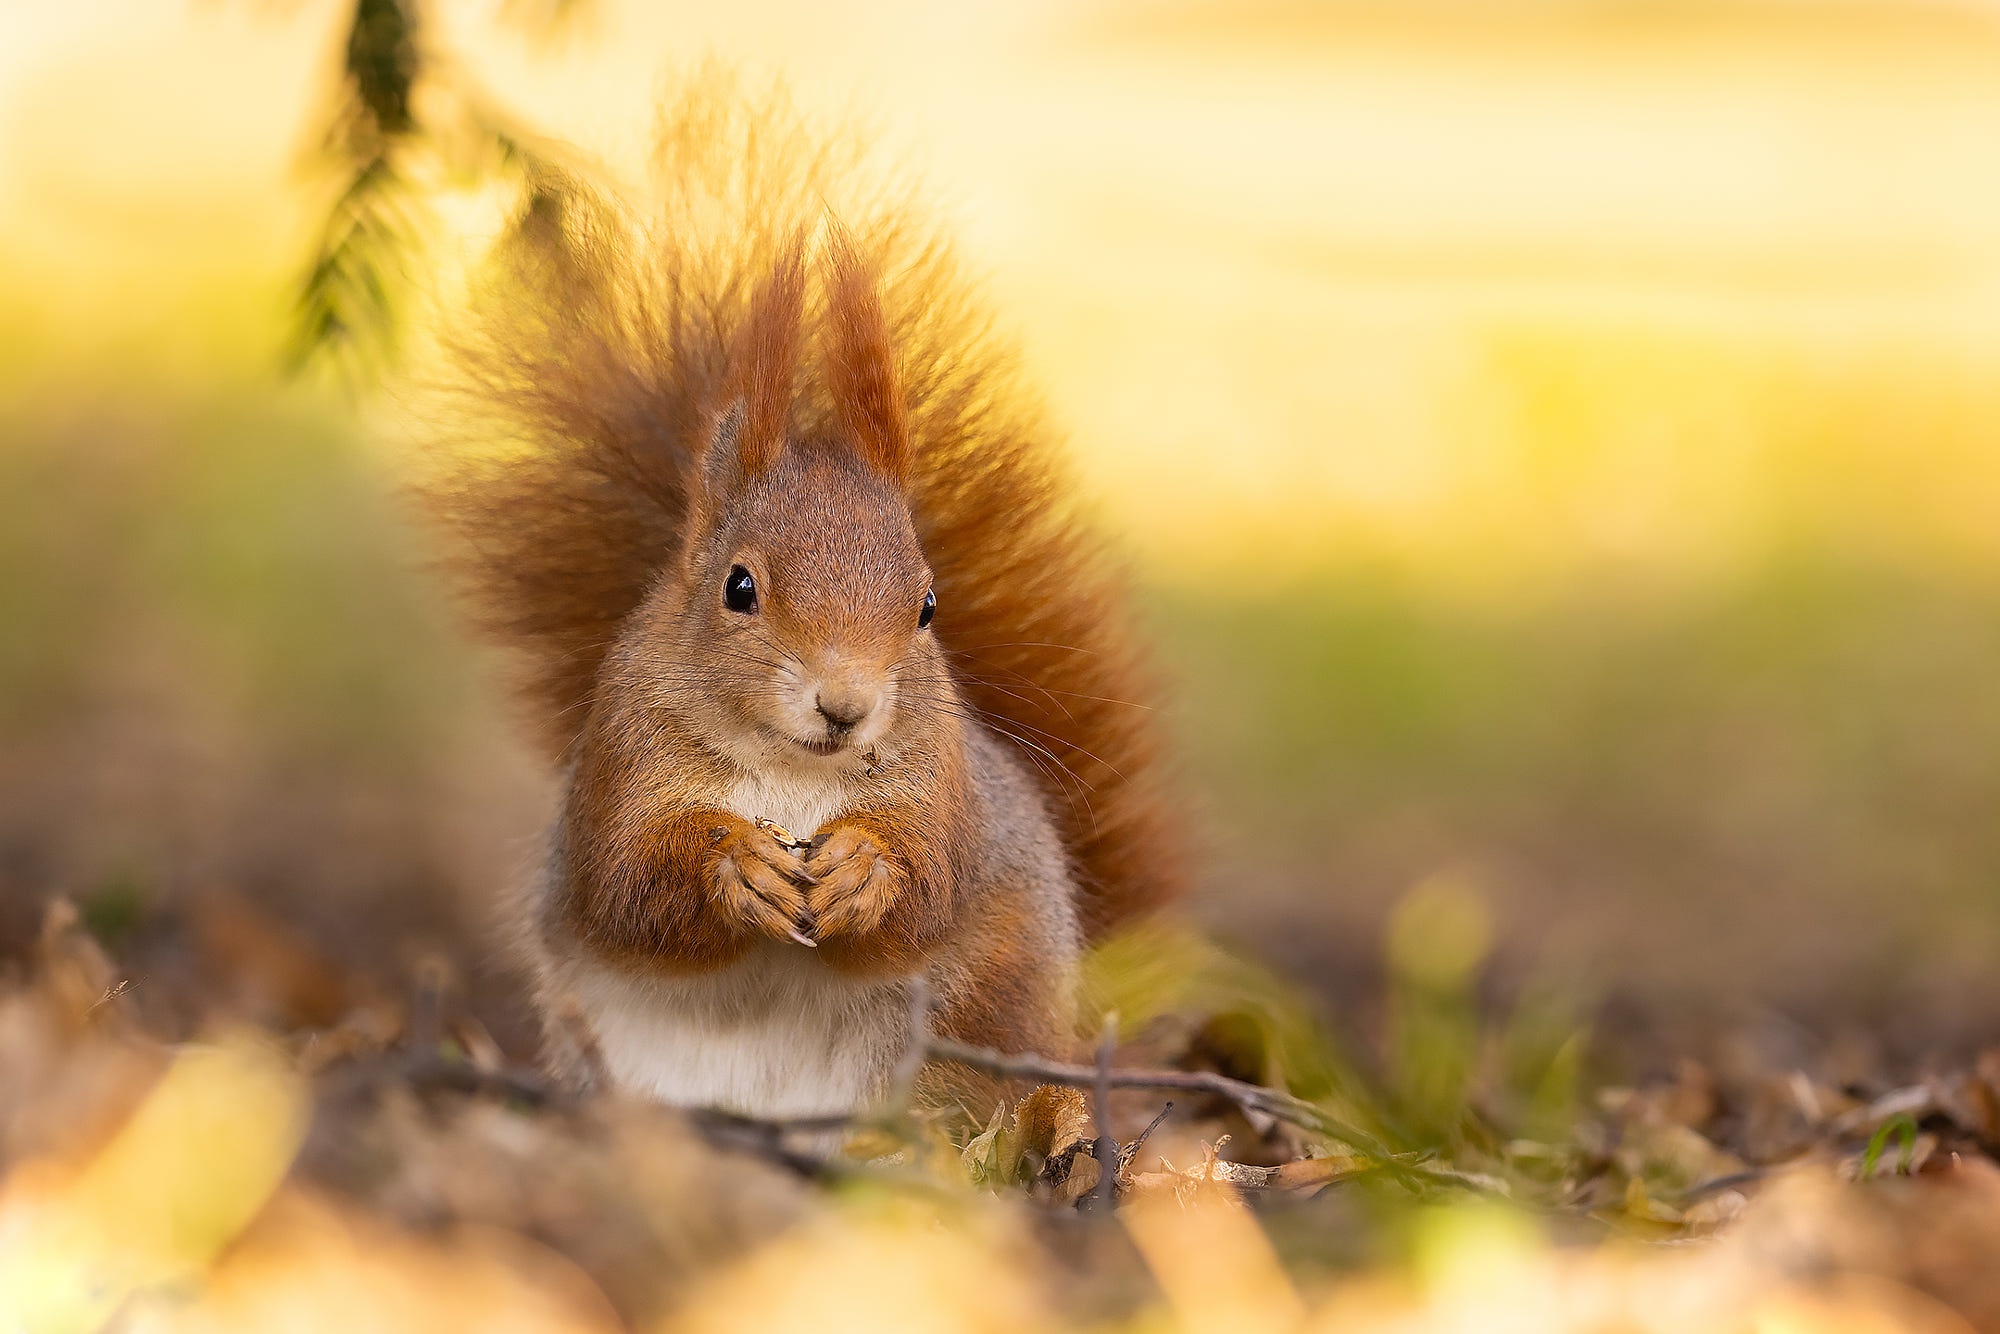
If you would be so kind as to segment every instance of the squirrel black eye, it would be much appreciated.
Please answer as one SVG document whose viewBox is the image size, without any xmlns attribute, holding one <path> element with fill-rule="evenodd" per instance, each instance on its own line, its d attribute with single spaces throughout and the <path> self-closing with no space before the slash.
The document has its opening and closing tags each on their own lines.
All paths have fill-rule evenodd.
<svg viewBox="0 0 2000 1334">
<path fill-rule="evenodd" d="M 931 624 L 935 614 L 936 604 L 934 588 L 926 592 L 919 616 L 918 623 L 919 628 L 927 628 Z"/>
<path fill-rule="evenodd" d="M 724 584 L 724 599 L 726 607 L 734 612 L 747 613 L 755 610 L 757 603 L 756 581 L 746 568 L 738 565 L 731 568 Z"/>
</svg>

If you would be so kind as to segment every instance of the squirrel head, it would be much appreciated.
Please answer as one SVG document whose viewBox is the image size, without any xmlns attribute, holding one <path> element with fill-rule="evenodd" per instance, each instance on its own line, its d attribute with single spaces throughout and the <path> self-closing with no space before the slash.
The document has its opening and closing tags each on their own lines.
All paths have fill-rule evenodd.
<svg viewBox="0 0 2000 1334">
<path fill-rule="evenodd" d="M 937 724 L 945 685 L 944 661 L 929 629 L 936 606 L 930 569 L 918 540 L 905 492 L 910 469 L 909 429 L 874 277 L 843 233 L 835 230 L 825 256 L 824 366 L 835 426 L 824 435 L 796 436 L 789 427 L 794 372 L 803 340 L 805 269 L 799 246 L 789 250 L 757 293 L 733 347 L 729 399 L 716 414 L 700 471 L 678 586 L 653 618 L 649 651 L 681 714 L 712 747 L 748 765 L 859 767 L 878 745 L 893 751 L 918 728 Z"/>
</svg>

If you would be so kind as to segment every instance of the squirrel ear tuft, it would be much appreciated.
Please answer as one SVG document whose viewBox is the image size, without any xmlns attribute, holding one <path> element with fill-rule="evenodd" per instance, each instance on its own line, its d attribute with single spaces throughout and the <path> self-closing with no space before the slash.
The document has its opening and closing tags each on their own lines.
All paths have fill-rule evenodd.
<svg viewBox="0 0 2000 1334">
<path fill-rule="evenodd" d="M 786 440 L 801 333 L 805 280 L 802 238 L 796 237 L 781 250 L 771 272 L 752 297 L 743 325 L 739 328 L 731 348 L 731 389 L 735 405 L 718 419 L 714 447 L 732 446 L 741 477 L 747 478 L 761 472 L 779 455 Z"/>
<path fill-rule="evenodd" d="M 825 257 L 829 336 L 827 349 L 829 384 L 840 423 L 852 447 L 869 463 L 899 484 L 907 479 L 912 459 L 905 405 L 895 367 L 893 347 L 878 293 L 878 274 L 861 255 L 850 233 L 836 220 L 830 223 Z"/>
</svg>

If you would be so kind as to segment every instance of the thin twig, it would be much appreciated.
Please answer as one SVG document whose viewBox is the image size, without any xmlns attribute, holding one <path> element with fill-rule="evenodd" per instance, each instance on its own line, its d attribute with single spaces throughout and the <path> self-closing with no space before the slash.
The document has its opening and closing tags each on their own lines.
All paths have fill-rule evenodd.
<svg viewBox="0 0 2000 1334">
<path fill-rule="evenodd" d="M 1114 1191 L 1118 1174 L 1172 1108 L 1172 1102 L 1123 1150 L 1109 1133 L 1108 1092 L 1120 1088 L 1209 1094 L 1344 1143 L 1406 1185 L 1467 1184 L 1466 1176 L 1417 1161 L 1415 1155 L 1393 1153 L 1370 1135 L 1291 1094 L 1206 1071 L 1114 1068 L 1116 1020 L 1108 1020 L 1095 1065 L 1087 1066 L 1048 1060 L 1032 1053 L 1008 1054 L 932 1035 L 917 1045 L 918 1027 L 928 1029 L 928 999 L 912 990 L 912 1046 L 898 1063 L 896 1078 L 927 1060 L 951 1062 L 996 1075 L 1092 1090 L 1097 1136 L 1095 1151 L 1103 1174 L 1091 1197 Z M 340 1069 L 331 1082 L 334 1090 L 355 1089 L 398 1077 L 416 1086 L 498 1096 L 536 1107 L 562 1108 L 588 1101 L 528 1070 L 515 1067 L 485 1069 L 445 1057 L 435 1046 L 359 1061 Z M 712 1110 L 682 1108 L 712 1144 L 753 1151 L 807 1174 L 824 1174 L 833 1164 L 781 1142 L 788 1135 L 827 1135 L 882 1121 L 869 1113 L 770 1118 L 749 1117 Z"/>
<path fill-rule="evenodd" d="M 1099 1043 L 1092 1087 L 1092 1114 L 1097 1134 L 1093 1152 L 1100 1169 L 1097 1180 L 1086 1198 L 1085 1207 L 1093 1211 L 1108 1210 L 1115 1205 L 1119 1145 L 1112 1128 L 1109 1111 L 1112 1063 L 1116 1051 L 1119 1026 L 1117 1013 L 1113 1011 L 1105 1014 Z"/>
<path fill-rule="evenodd" d="M 1120 1173 L 1124 1173 L 1145 1143 L 1173 1110 L 1175 1103 L 1169 1099 L 1164 1105 L 1161 1110 L 1134 1139 L 1123 1147 L 1118 1156 L 1117 1166 Z"/>
<path fill-rule="evenodd" d="M 742 1152 L 767 1159 L 803 1177 L 816 1180 L 826 1180 L 836 1173 L 833 1162 L 827 1154 L 794 1146 L 786 1142 L 787 1133 L 803 1130 L 798 1122 L 778 1122 L 745 1116 L 714 1109 L 686 1110 L 689 1122 L 711 1147 Z M 802 1133 L 825 1133 L 826 1127 L 806 1127 Z M 845 1129 L 844 1118 L 842 1124 L 831 1129 Z"/>
<path fill-rule="evenodd" d="M 352 1059 L 330 1067 L 321 1077 L 325 1095 L 336 1100 L 387 1084 L 405 1083 L 418 1090 L 439 1089 L 473 1095 L 490 1095 L 538 1108 L 557 1108 L 573 1105 L 577 1099 L 531 1070 L 518 1067 L 483 1069 L 468 1062 L 450 1059 L 434 1050 L 426 1051 L 408 1049 Z"/>
<path fill-rule="evenodd" d="M 951 1198 L 951 1188 L 945 1181 L 927 1175 L 911 1163 L 855 1161 L 821 1144 L 794 1144 L 786 1137 L 793 1133 L 822 1133 L 850 1129 L 862 1119 L 834 1116 L 777 1120 L 752 1117 L 715 1109 L 681 1110 L 709 1147 L 764 1159 L 801 1177 L 824 1184 L 859 1181 L 917 1192 L 942 1200 Z"/>
<path fill-rule="evenodd" d="M 1182 1071 L 1139 1069 L 1115 1069 L 1105 1072 L 1107 1087 L 1199 1093 L 1222 1097 L 1247 1110 L 1255 1110 L 1341 1142 L 1377 1161 L 1386 1169 L 1407 1180 L 1418 1176 L 1374 1137 L 1338 1119 L 1317 1106 L 1289 1094 L 1208 1071 Z M 1032 1079 L 1044 1083 L 1093 1088 L 1100 1074 L 1094 1067 L 1048 1060 L 1032 1053 L 1015 1055 L 935 1037 L 927 1044 L 930 1059 L 953 1062 L 1008 1078 Z"/>
<path fill-rule="evenodd" d="M 908 1034 L 905 1047 L 892 1074 L 887 1106 L 892 1115 L 900 1116 L 908 1110 L 914 1084 L 925 1062 L 930 1036 L 930 1014 L 932 1003 L 932 993 L 927 977 L 920 973 L 910 981 L 908 993 Z"/>
<path fill-rule="evenodd" d="M 509 1068 L 483 1069 L 468 1062 L 412 1052 L 401 1072 L 413 1085 L 435 1087 L 471 1094 L 491 1094 L 530 1106 L 545 1107 L 564 1105 L 569 1101 L 561 1091 L 538 1076 L 524 1070 Z"/>
<path fill-rule="evenodd" d="M 1352 1147 L 1366 1148 L 1374 1143 L 1371 1137 L 1339 1121 L 1318 1107 L 1292 1095 L 1211 1072 L 1140 1069 L 1114 1069 L 1107 1072 L 1109 1087 L 1202 1093 L 1223 1097 L 1239 1105 L 1348 1142 Z M 927 1045 L 930 1059 L 953 1062 L 1000 1076 L 1087 1088 L 1095 1085 L 1099 1074 L 1094 1067 L 1049 1060 L 1032 1053 L 1010 1054 L 934 1036 Z"/>
</svg>

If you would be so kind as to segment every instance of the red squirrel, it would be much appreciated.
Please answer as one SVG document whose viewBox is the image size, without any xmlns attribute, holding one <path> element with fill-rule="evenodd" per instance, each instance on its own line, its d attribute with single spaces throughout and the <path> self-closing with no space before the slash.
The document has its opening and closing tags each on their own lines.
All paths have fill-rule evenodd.
<svg viewBox="0 0 2000 1334">
<path fill-rule="evenodd" d="M 941 243 L 880 191 L 836 222 L 827 195 L 860 160 L 837 140 L 814 139 L 780 102 L 747 108 L 730 90 L 698 92 L 667 116 L 660 203 L 647 214 L 573 178 L 542 194 L 500 250 L 500 270 L 456 344 L 475 447 L 455 450 L 428 486 L 481 623 L 523 661 L 526 692 L 563 779 L 562 806 L 520 921 L 558 1069 L 668 1101 L 779 1117 L 849 1113 L 884 1094 L 910 1042 L 913 982 L 921 977 L 932 1031 L 981 1046 L 1058 1055 L 1073 1043 L 1076 963 L 1085 944 L 1171 898 L 1181 882 L 1180 825 L 1166 793 L 1149 676 L 1129 621 L 1120 573 L 1084 523 L 1035 412 Z"/>
</svg>

